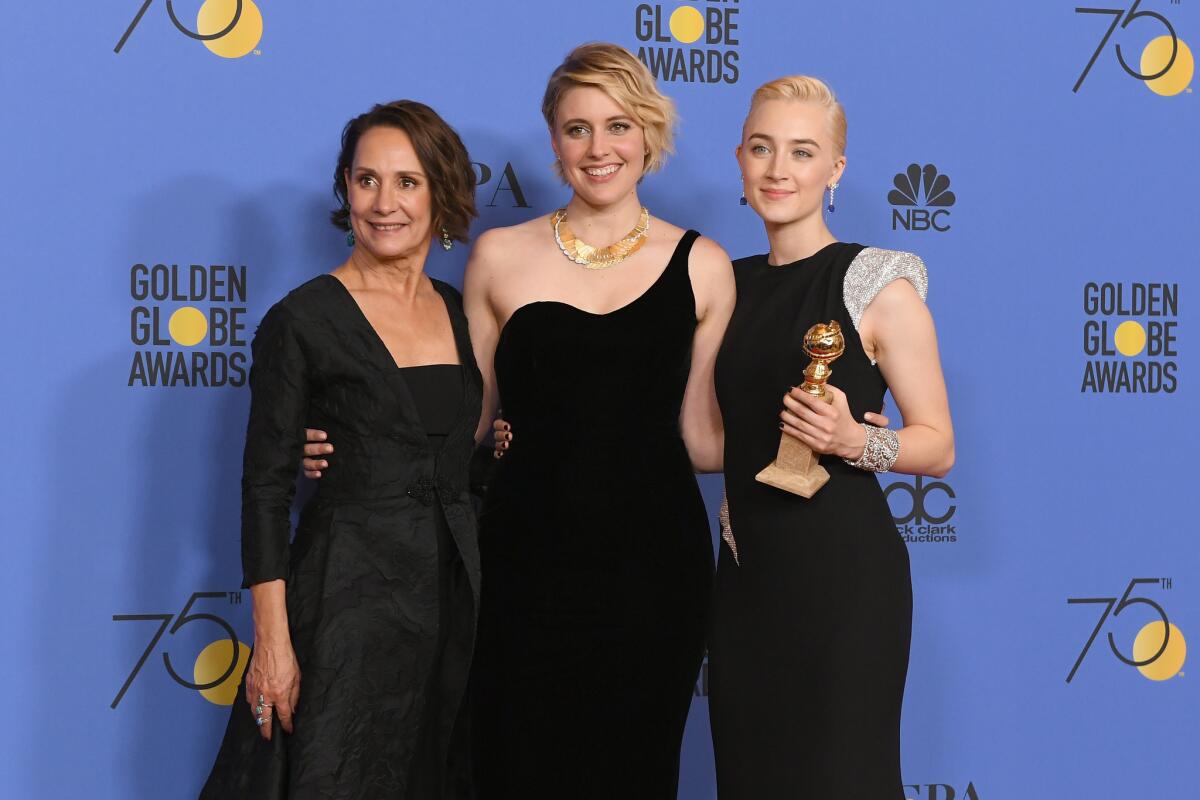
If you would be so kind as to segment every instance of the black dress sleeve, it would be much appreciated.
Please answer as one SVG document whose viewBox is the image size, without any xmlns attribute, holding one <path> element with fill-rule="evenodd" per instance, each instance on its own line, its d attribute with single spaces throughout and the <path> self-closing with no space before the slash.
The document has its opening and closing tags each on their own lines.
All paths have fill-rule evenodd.
<svg viewBox="0 0 1200 800">
<path fill-rule="evenodd" d="M 297 326 L 290 312 L 280 303 L 268 310 L 252 341 L 253 360 L 250 374 L 251 404 L 244 451 L 242 485 L 242 537 L 243 587 L 289 576 L 290 511 L 304 438 L 303 434 L 308 405 L 308 387 L 306 358 L 296 335 Z"/>
</svg>

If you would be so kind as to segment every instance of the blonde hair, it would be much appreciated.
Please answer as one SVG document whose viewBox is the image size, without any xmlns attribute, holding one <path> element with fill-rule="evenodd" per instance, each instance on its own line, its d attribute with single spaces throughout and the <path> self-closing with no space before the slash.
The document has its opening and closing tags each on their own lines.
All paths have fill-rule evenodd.
<svg viewBox="0 0 1200 800">
<path fill-rule="evenodd" d="M 640 60 L 624 47 L 609 43 L 587 43 L 572 50 L 549 78 L 542 102 L 542 112 L 548 126 L 553 130 L 559 104 L 566 91 L 577 86 L 592 86 L 602 90 L 626 111 L 643 130 L 647 153 L 643 171 L 648 174 L 664 167 L 667 154 L 673 152 L 673 135 L 677 117 L 674 102 L 659 91 L 651 73 Z M 555 170 L 563 177 L 560 162 L 555 162 Z"/>
<path fill-rule="evenodd" d="M 793 75 L 781 77 L 763 84 L 753 94 L 750 107 L 751 112 L 759 102 L 774 99 L 792 100 L 813 103 L 827 110 L 830 131 L 837 155 L 844 155 L 847 137 L 847 122 L 844 109 L 829 86 L 818 78 L 802 75 Z"/>
</svg>

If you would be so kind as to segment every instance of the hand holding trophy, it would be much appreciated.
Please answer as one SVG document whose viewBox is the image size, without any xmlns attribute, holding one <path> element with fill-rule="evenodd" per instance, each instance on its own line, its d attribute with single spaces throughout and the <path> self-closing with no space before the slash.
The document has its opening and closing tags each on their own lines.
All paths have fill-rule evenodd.
<svg viewBox="0 0 1200 800">
<path fill-rule="evenodd" d="M 818 462 L 818 458 L 806 444 L 786 434 L 781 434 L 781 440 L 776 459 L 756 475 L 757 481 L 810 499 L 829 480 L 829 474 Z M 835 321 L 813 325 L 804 336 L 803 349 L 812 360 L 804 372 L 805 380 L 800 388 L 811 395 L 828 402 L 832 399 L 826 395 L 825 385 L 832 374 L 831 363 L 844 353 L 845 343 L 840 325 Z"/>
</svg>

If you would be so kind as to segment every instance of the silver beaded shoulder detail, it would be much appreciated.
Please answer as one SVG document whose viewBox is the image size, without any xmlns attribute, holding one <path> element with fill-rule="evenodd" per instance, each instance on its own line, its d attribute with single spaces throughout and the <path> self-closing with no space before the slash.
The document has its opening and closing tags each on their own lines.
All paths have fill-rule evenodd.
<svg viewBox="0 0 1200 800">
<path fill-rule="evenodd" d="M 867 247 L 858 254 L 847 269 L 843 284 L 843 300 L 857 331 L 863 313 L 875 296 L 887 285 L 896 279 L 907 279 L 914 287 L 923 301 L 927 298 L 928 283 L 926 267 L 920 257 L 910 252 Z"/>
</svg>

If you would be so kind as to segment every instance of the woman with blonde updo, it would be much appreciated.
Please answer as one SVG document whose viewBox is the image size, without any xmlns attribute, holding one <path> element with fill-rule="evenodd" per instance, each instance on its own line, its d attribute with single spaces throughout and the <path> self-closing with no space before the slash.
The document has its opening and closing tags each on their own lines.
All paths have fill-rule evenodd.
<svg viewBox="0 0 1200 800">
<path fill-rule="evenodd" d="M 815 78 L 792 76 L 769 82 L 755 92 L 737 151 L 746 202 L 762 219 L 771 250 L 736 262 L 737 304 L 717 359 L 716 386 L 724 423 L 724 469 L 727 493 L 710 641 L 710 710 L 721 800 L 803 797 L 867 800 L 902 798 L 899 735 L 911 630 L 912 598 L 908 556 L 874 473 L 889 471 L 941 476 L 954 464 L 953 431 L 933 323 L 925 301 L 926 269 L 917 255 L 838 241 L 826 226 L 823 211 L 835 212 L 834 192 L 845 170 L 846 118 L 830 88 Z M 809 500 L 754 479 L 777 456 L 781 430 L 812 448 L 831 477 Z M 809 359 L 801 345 L 810 325 L 837 320 L 845 337 L 845 352 L 834 364 L 826 403 L 795 387 L 780 399 L 781 388 L 800 384 Z M 889 388 L 905 424 L 895 431 L 875 413 Z"/>
</svg>

